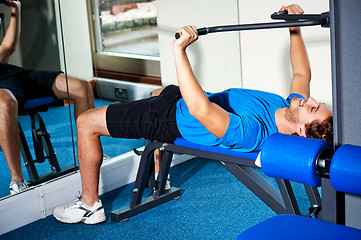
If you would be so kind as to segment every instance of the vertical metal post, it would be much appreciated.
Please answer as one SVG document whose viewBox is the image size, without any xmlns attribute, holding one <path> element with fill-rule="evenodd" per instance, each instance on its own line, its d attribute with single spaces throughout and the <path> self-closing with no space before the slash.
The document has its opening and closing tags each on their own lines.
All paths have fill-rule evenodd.
<svg viewBox="0 0 361 240">
<path fill-rule="evenodd" d="M 361 2 L 358 0 L 330 0 L 330 16 L 332 72 L 333 104 L 334 118 L 334 138 L 335 148 L 345 144 L 361 145 L 361 125 L 360 123 L 361 103 L 359 96 L 361 91 L 361 66 L 360 68 L 361 50 L 360 46 L 361 38 L 361 28 L 358 26 L 361 21 Z M 361 229 L 361 222 L 356 220 L 355 216 L 361 217 L 361 197 L 351 197 L 346 194 L 346 199 L 343 193 L 335 192 L 330 184 L 326 183 L 322 186 L 323 206 L 323 214 L 322 218 L 327 221 L 342 223 L 346 223 L 346 225 Z M 332 214 L 326 216 L 325 211 Z"/>
</svg>

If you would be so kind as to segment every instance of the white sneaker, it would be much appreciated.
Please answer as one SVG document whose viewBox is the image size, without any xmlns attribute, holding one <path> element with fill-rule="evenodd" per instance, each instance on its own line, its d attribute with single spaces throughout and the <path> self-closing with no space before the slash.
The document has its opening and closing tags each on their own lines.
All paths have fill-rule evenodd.
<svg viewBox="0 0 361 240">
<path fill-rule="evenodd" d="M 12 195 L 20 192 L 28 188 L 28 184 L 26 180 L 21 180 L 18 176 L 19 180 L 13 180 L 16 182 L 12 184 L 10 182 L 10 194 Z"/>
<path fill-rule="evenodd" d="M 167 180 L 166 181 L 164 190 L 166 191 L 170 190 L 171 186 L 170 183 L 171 185 L 170 176 L 168 173 Z M 158 173 L 156 173 L 155 176 L 155 180 L 159 179 L 158 178 Z"/>
<path fill-rule="evenodd" d="M 82 222 L 86 224 L 97 224 L 106 221 L 106 217 L 104 211 L 101 201 L 95 203 L 93 207 L 89 207 L 85 205 L 80 199 L 68 205 L 55 207 L 53 211 L 53 216 L 59 221 L 65 223 L 77 223 Z"/>
</svg>

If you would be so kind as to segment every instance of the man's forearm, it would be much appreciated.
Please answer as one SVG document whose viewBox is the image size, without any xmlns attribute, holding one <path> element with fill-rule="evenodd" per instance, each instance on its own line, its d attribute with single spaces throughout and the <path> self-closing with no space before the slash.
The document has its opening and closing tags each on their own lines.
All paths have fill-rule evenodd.
<svg viewBox="0 0 361 240">
<path fill-rule="evenodd" d="M 14 7 L 11 7 L 11 13 L 9 26 L 6 35 L 10 38 L 8 39 L 9 45 L 10 45 L 15 49 L 20 37 L 21 25 L 21 7 L 22 6 L 18 5 Z"/>
<path fill-rule="evenodd" d="M 294 29 L 290 29 L 290 57 L 293 75 L 300 74 L 310 79 L 311 75 L 311 73 L 309 61 L 307 52 L 302 36 L 301 30 L 298 28 Z"/>
</svg>

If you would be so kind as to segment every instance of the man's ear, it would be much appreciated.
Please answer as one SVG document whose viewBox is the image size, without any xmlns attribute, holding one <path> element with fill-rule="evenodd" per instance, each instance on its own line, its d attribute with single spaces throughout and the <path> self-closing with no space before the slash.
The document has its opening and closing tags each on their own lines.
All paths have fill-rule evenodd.
<svg viewBox="0 0 361 240">
<path fill-rule="evenodd" d="M 299 127 L 297 132 L 299 136 L 303 137 L 307 137 L 306 132 L 305 133 L 306 129 L 305 126 L 301 126 L 303 127 Z"/>
</svg>

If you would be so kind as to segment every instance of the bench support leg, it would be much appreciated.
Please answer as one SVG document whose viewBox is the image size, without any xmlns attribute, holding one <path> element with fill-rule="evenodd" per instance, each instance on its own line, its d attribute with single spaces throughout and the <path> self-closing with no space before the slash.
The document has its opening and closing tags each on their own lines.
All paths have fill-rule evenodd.
<svg viewBox="0 0 361 240">
<path fill-rule="evenodd" d="M 166 151 L 164 152 L 157 180 L 155 185 L 156 189 L 155 193 L 151 196 L 143 199 L 144 189 L 149 186 L 154 187 L 154 164 L 154 151 L 162 147 L 162 143 L 154 142 L 147 145 L 142 154 L 138 171 L 131 199 L 130 205 L 111 212 L 111 219 L 114 221 L 121 222 L 127 220 L 128 218 L 164 203 L 174 199 L 178 199 L 181 195 L 181 189 L 172 187 L 168 192 L 164 190 L 172 159 L 173 153 Z"/>
<path fill-rule="evenodd" d="M 292 190 L 290 187 L 289 183 L 279 181 L 279 185 L 282 193 L 279 192 L 259 175 L 255 170 L 250 167 L 234 164 L 228 163 L 224 163 L 227 170 L 230 172 L 249 189 L 261 200 L 277 214 L 285 214 L 289 213 L 296 214 L 300 215 L 299 209 Z"/>
</svg>

